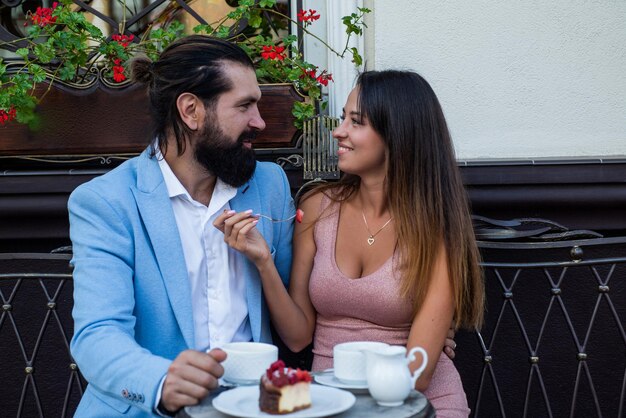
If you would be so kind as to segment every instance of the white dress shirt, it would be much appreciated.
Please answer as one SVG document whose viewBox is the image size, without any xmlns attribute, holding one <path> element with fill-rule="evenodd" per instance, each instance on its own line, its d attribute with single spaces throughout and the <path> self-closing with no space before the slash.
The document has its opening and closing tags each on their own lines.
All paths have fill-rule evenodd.
<svg viewBox="0 0 626 418">
<path fill-rule="evenodd" d="M 157 157 L 166 185 L 172 205 L 182 244 L 191 291 L 194 327 L 194 348 L 201 351 L 218 347 L 232 341 L 252 341 L 252 336 L 247 307 L 245 279 L 241 273 L 245 256 L 230 248 L 224 241 L 223 233 L 213 226 L 214 219 L 225 210 L 230 210 L 229 202 L 236 194 L 238 190 L 217 179 L 208 207 L 194 200 L 181 183 L 158 152 Z"/>
</svg>

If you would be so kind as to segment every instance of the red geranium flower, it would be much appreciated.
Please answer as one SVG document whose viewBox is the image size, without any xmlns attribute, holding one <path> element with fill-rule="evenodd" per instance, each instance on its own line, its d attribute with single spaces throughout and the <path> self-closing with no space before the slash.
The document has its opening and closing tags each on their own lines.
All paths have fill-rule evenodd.
<svg viewBox="0 0 626 418">
<path fill-rule="evenodd" d="M 4 126 L 6 123 L 10 122 L 16 118 L 16 109 L 12 106 L 11 106 L 8 111 L 3 109 L 0 109 L 0 125 Z"/>
<path fill-rule="evenodd" d="M 307 23 L 317 20 L 320 18 L 320 14 L 317 14 L 317 11 L 313 9 L 310 9 L 307 11 L 303 9 L 302 10 L 298 12 L 297 17 L 298 15 L 298 20 Z"/>
<path fill-rule="evenodd" d="M 303 74 L 300 77 L 301 80 L 307 76 L 310 77 L 314 79 L 316 78 L 316 70 L 314 69 L 310 69 L 312 70 L 304 70 Z"/>
<path fill-rule="evenodd" d="M 325 86 L 327 86 L 329 82 L 329 81 L 333 81 L 332 74 L 326 72 L 328 71 L 324 70 L 316 79 L 319 83 Z"/>
<path fill-rule="evenodd" d="M 30 16 L 33 23 L 41 27 L 45 27 L 45 26 L 54 24 L 58 18 L 56 16 L 52 16 L 53 10 L 59 5 L 56 1 L 51 8 L 37 7 L 36 12 Z"/>
<path fill-rule="evenodd" d="M 114 62 L 116 65 L 113 66 L 113 78 L 115 82 L 121 82 L 127 79 L 124 73 L 125 69 L 121 64 L 120 66 L 121 60 L 119 59 L 115 59 Z"/>
<path fill-rule="evenodd" d="M 111 36 L 111 39 L 116 42 L 120 45 L 125 48 L 127 48 L 130 43 L 134 40 L 134 36 L 133 34 L 129 35 L 124 35 L 116 34 Z"/>
<path fill-rule="evenodd" d="M 262 58 L 266 60 L 276 60 L 283 61 L 286 57 L 285 52 L 285 47 L 281 46 L 263 46 L 263 51 L 261 54 Z"/>
</svg>

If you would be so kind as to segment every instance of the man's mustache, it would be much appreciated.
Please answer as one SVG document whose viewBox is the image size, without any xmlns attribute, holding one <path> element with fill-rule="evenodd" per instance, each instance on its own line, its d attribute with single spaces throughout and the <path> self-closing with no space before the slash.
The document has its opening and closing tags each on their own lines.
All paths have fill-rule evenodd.
<svg viewBox="0 0 626 418">
<path fill-rule="evenodd" d="M 247 141 L 252 142 L 256 139 L 257 135 L 257 131 L 255 130 L 250 130 L 241 134 L 239 138 L 238 139 L 238 144 L 243 145 L 243 143 Z"/>
</svg>

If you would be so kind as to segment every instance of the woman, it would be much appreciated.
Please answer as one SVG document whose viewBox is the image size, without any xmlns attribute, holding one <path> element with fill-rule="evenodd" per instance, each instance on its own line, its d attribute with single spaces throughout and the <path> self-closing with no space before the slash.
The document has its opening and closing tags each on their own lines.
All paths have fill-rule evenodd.
<svg viewBox="0 0 626 418">
<path fill-rule="evenodd" d="M 468 205 L 442 109 L 431 87 L 417 73 L 401 71 L 372 71 L 361 74 L 343 109 L 342 124 L 332 133 L 338 142 L 338 165 L 344 175 L 339 182 L 318 187 L 303 198 L 304 221 L 296 225 L 291 283 L 287 294 L 272 262 L 269 250 L 254 227 L 259 219 L 246 214 L 226 213 L 216 221 L 231 246 L 245 253 L 259 268 L 273 322 L 280 336 L 291 350 L 300 351 L 313 340 L 314 370 L 332 367 L 332 349 L 337 343 L 359 340 L 372 340 L 425 348 L 431 360 L 416 384 L 416 389 L 425 393 L 441 417 L 467 416 L 469 411 L 459 375 L 450 359 L 441 352 L 451 320 L 467 328 L 478 328 L 482 323 L 484 291 Z M 421 364 L 419 358 L 411 368 Z"/>
</svg>

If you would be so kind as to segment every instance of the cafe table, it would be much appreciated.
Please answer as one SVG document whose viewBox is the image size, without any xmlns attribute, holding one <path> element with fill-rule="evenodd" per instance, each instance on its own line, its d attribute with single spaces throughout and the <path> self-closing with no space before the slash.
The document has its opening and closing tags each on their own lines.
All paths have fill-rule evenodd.
<svg viewBox="0 0 626 418">
<path fill-rule="evenodd" d="M 378 405 L 366 389 L 364 390 L 354 390 L 350 391 L 356 396 L 356 402 L 351 408 L 341 413 L 331 416 L 339 418 L 435 418 L 436 414 L 433 407 L 422 393 L 413 390 L 402 406 L 394 407 L 385 407 Z M 176 415 L 176 418 L 228 418 L 233 416 L 219 412 L 212 405 L 212 400 L 222 392 L 230 388 L 222 387 L 208 396 L 200 404 L 191 408 L 191 415 L 182 410 Z M 280 416 L 289 417 L 289 414 Z"/>
</svg>

